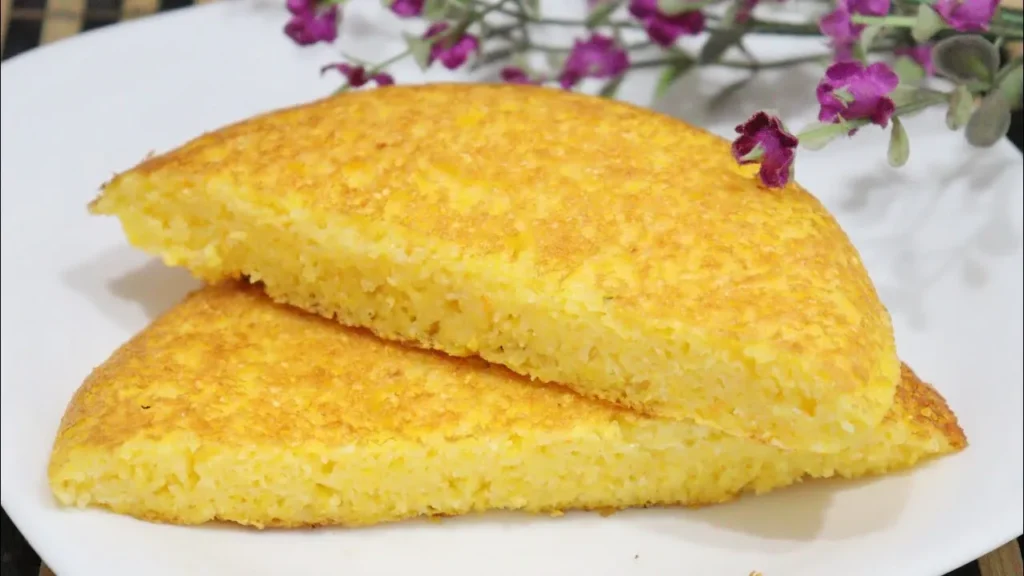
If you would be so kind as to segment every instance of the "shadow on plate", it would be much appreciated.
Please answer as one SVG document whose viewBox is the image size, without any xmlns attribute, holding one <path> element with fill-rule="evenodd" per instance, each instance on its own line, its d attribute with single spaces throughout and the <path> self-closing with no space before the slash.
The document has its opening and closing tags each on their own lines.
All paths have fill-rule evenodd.
<svg viewBox="0 0 1024 576">
<path fill-rule="evenodd" d="M 137 315 L 140 308 L 146 320 L 152 320 L 178 303 L 190 292 L 202 284 L 183 269 L 166 266 L 158 259 L 150 259 L 124 273 L 115 272 L 123 269 L 125 262 L 139 260 L 139 253 L 133 248 L 126 245 L 115 248 L 67 272 L 64 277 L 66 284 L 79 293 L 108 317 L 127 330 L 134 331 L 138 329 Z"/>
<path fill-rule="evenodd" d="M 883 530 L 895 523 L 905 506 L 911 490 L 911 471 L 882 477 L 852 480 L 836 479 L 814 480 L 759 496 L 748 495 L 735 502 L 680 513 L 668 509 L 643 512 L 645 516 L 637 518 L 638 524 L 649 530 L 670 534 L 688 542 L 731 549 L 782 552 L 794 549 L 811 540 L 844 540 Z"/>
<path fill-rule="evenodd" d="M 740 124 L 756 111 L 764 109 L 773 110 L 783 118 L 792 118 L 804 115 L 807 110 L 816 109 L 816 102 L 813 88 L 821 76 L 822 67 L 813 65 L 792 67 L 785 75 L 768 72 L 759 73 L 751 78 L 744 72 L 724 74 L 722 70 L 711 71 L 700 69 L 689 72 L 652 105 L 653 109 L 699 126 L 724 125 L 731 127 Z"/>
<path fill-rule="evenodd" d="M 889 233 L 859 238 L 858 244 L 864 257 L 885 273 L 876 279 L 878 291 L 892 312 L 901 315 L 915 332 L 928 329 L 928 314 L 925 309 L 928 293 L 941 283 L 955 282 L 970 290 L 982 290 L 989 285 L 991 260 L 1016 254 L 1021 248 L 1022 238 L 1011 217 L 1014 197 L 1020 190 L 996 185 L 1010 163 L 996 160 L 975 159 L 973 155 L 950 168 L 945 168 L 936 181 L 942 183 L 939 187 L 921 189 L 910 185 L 908 176 L 898 171 L 887 171 L 882 160 L 876 170 L 865 170 L 852 186 L 853 190 L 839 205 L 838 215 L 853 215 L 868 225 L 889 218 L 898 223 L 888 227 Z"/>
</svg>

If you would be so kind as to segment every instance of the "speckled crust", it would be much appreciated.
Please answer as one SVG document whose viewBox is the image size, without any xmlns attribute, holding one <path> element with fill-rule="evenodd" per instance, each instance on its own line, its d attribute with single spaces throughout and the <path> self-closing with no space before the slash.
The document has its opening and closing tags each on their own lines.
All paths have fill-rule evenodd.
<svg viewBox="0 0 1024 576">
<path fill-rule="evenodd" d="M 475 353 L 523 374 L 572 386 L 576 391 L 665 416 L 695 418 L 705 424 L 785 446 L 835 451 L 848 441 L 840 436 L 875 425 L 887 410 L 900 375 L 890 320 L 852 244 L 820 202 L 794 183 L 782 190 L 761 189 L 749 170 L 736 166 L 723 139 L 656 113 L 620 103 L 536 87 L 461 84 L 387 88 L 344 95 L 257 117 L 203 136 L 170 153 L 153 157 L 113 180 L 91 207 L 96 212 L 124 216 L 134 206 L 147 215 L 160 213 L 160 224 L 131 224 L 131 241 L 211 281 L 248 275 L 262 279 L 273 298 L 394 338 L 460 355 Z M 600 328 L 588 373 L 548 365 L 587 349 L 515 357 L 517 341 L 529 354 L 540 350 L 529 327 L 505 327 L 506 341 L 456 337 L 442 317 L 440 326 L 422 320 L 438 303 L 414 311 L 424 327 L 394 328 L 380 310 L 325 300 L 332 294 L 351 294 L 332 286 L 321 294 L 315 285 L 330 276 L 332 261 L 315 250 L 290 245 L 279 255 L 269 256 L 270 247 L 284 244 L 263 237 L 258 228 L 210 230 L 229 213 L 243 221 L 281 219 L 270 226 L 301 236 L 300 224 L 327 235 L 354 230 L 379 242 L 374 255 L 400 239 L 408 253 L 438 245 L 431 261 L 440 263 L 442 253 L 455 254 L 436 278 L 449 278 L 475 262 L 510 286 L 509 297 L 586 318 L 580 322 Z M 671 398 L 673 381 L 694 378 L 689 372 L 667 375 L 679 355 L 704 346 L 722 351 L 736 368 L 709 377 L 709 399 Z M 725 405 L 739 390 L 710 390 L 718 382 L 733 382 L 746 367 L 765 365 L 775 383 L 730 420 Z M 788 431 L 786 418 L 753 413 L 771 396 L 807 412 L 798 418 L 835 418 L 825 433 L 809 434 L 810 426 Z M 667 354 L 664 368 L 655 356 L 632 364 L 651 367 L 648 374 L 633 366 L 600 343 L 637 334 Z M 452 280 L 451 292 L 467 297 L 449 316 L 495 305 L 500 290 Z M 403 286 L 367 276 L 367 287 L 380 299 L 400 300 Z M 303 269 L 274 270 L 280 259 L 303 261 Z M 591 373 L 597 363 L 615 364 L 604 376 Z M 838 414 L 841 395 L 848 397 L 851 414 Z M 245 245 L 256 255 L 241 256 Z"/>
<path fill-rule="evenodd" d="M 856 477 L 906 468 L 923 459 L 959 451 L 967 442 L 945 400 L 907 368 L 892 410 L 864 444 L 836 454 L 785 451 L 692 424 L 649 417 L 573 393 L 561 387 L 532 382 L 500 366 L 401 346 L 270 301 L 258 287 L 228 283 L 200 289 L 119 349 L 88 377 L 71 401 L 58 431 L 48 473 L 54 494 L 64 505 L 97 505 L 152 521 L 192 524 L 221 520 L 259 527 L 334 525 L 360 526 L 421 516 L 466 514 L 498 508 L 548 514 L 570 509 L 616 509 L 654 505 L 701 505 L 729 501 L 744 492 L 764 492 L 812 477 Z"/>
</svg>

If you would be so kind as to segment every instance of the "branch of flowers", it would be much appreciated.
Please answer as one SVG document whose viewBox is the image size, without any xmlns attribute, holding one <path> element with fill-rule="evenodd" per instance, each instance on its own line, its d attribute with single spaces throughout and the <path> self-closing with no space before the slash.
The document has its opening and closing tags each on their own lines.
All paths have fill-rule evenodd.
<svg viewBox="0 0 1024 576">
<path fill-rule="evenodd" d="M 367 70 L 366 76 L 371 77 L 383 71 L 389 66 L 411 55 L 412 51 L 408 48 L 403 51 L 395 55 L 376 64 Z M 334 92 L 337 94 L 345 91 L 351 87 L 349 82 L 347 80 Z"/>
<path fill-rule="evenodd" d="M 995 21 L 1002 21 L 1006 23 L 1024 23 L 1024 10 L 1004 6 L 1000 6 L 994 18 Z M 936 0 L 901 0 L 902 3 L 911 4 L 915 6 L 922 4 L 933 6 Z"/>
<path fill-rule="evenodd" d="M 892 117 L 902 117 L 911 115 L 933 106 L 948 103 L 950 98 L 948 93 L 933 91 L 926 91 L 913 101 L 898 107 L 892 112 Z M 832 133 L 836 126 L 833 122 L 823 124 L 815 124 L 797 134 L 796 137 L 801 143 L 819 140 L 822 135 Z M 845 131 L 850 132 L 873 123 L 870 118 L 858 118 L 849 120 L 842 119 L 839 123 Z"/>
<path fill-rule="evenodd" d="M 831 58 L 831 54 L 816 54 L 766 62 L 727 60 L 710 63 L 713 65 L 755 71 L 759 71 L 768 69 L 789 67 L 806 63 L 825 63 Z M 631 65 L 630 69 L 639 69 L 665 66 L 693 59 L 690 55 L 669 57 L 638 61 Z"/>
<path fill-rule="evenodd" d="M 581 20 L 565 19 L 533 16 L 517 10 L 512 10 L 501 7 L 497 12 L 517 19 L 523 22 L 527 22 L 534 24 L 558 26 L 581 27 L 585 26 L 585 22 Z M 620 27 L 640 29 L 640 24 L 627 20 L 621 20 L 608 23 L 611 25 Z M 471 0 L 473 4 L 482 8 L 490 8 L 495 5 L 484 0 Z"/>
<path fill-rule="evenodd" d="M 917 22 L 917 17 L 913 16 L 896 16 L 892 15 L 882 16 L 874 16 L 858 14 L 851 15 L 851 21 L 856 24 L 885 26 L 892 28 L 896 28 L 913 29 Z M 1011 25 L 1007 27 L 995 24 L 992 24 L 988 32 L 993 35 L 1000 36 L 1004 36 L 1010 39 L 1024 39 L 1024 30 L 1017 26 Z"/>
</svg>

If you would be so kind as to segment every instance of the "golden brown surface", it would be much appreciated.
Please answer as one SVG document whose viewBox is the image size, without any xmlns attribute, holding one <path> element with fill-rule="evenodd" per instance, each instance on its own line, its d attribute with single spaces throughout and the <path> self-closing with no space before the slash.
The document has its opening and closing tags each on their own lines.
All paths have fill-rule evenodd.
<svg viewBox="0 0 1024 576">
<path fill-rule="evenodd" d="M 501 508 L 538 512 L 677 504 L 688 505 L 724 502 L 745 491 L 764 492 L 810 477 L 853 477 L 910 467 L 919 460 L 959 450 L 965 445 L 964 436 L 942 398 L 907 369 L 893 410 L 866 443 L 834 455 L 781 450 L 688 423 L 647 417 L 549 385 L 533 383 L 499 366 L 404 347 L 270 301 L 258 288 L 229 285 L 200 289 L 121 348 L 89 376 L 70 403 L 55 443 L 48 475 L 55 494 L 63 504 L 98 505 L 146 519 L 191 524 L 219 519 L 262 527 L 330 524 L 363 525 L 422 515 L 457 514 Z"/>
<path fill-rule="evenodd" d="M 116 177 L 91 208 L 120 217 L 131 242 L 212 281 L 246 275 L 263 281 L 274 299 L 374 330 L 377 335 L 459 355 L 477 355 L 540 380 L 565 384 L 578 392 L 655 414 L 684 419 L 783 446 L 833 453 L 879 422 L 891 403 L 899 372 L 890 320 L 847 237 L 819 202 L 794 184 L 779 192 L 760 188 L 752 174 L 737 167 L 723 139 L 650 111 L 602 99 L 532 87 L 460 84 L 389 88 L 348 94 L 269 114 L 211 133 Z"/>
</svg>

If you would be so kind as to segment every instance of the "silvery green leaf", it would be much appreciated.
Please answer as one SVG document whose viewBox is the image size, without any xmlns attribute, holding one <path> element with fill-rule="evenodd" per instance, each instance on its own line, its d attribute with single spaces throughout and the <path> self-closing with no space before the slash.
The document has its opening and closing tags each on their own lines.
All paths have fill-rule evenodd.
<svg viewBox="0 0 1024 576">
<path fill-rule="evenodd" d="M 833 95 L 840 100 L 843 104 L 848 105 L 853 102 L 854 102 L 855 98 L 851 91 L 848 88 L 844 87 L 833 91 Z"/>
<path fill-rule="evenodd" d="M 416 63 L 422 70 L 426 70 L 429 66 L 429 62 L 432 43 L 428 40 L 422 38 L 408 33 L 404 33 L 403 37 Z"/>
<path fill-rule="evenodd" d="M 716 62 L 726 51 L 740 40 L 745 32 L 745 28 L 726 28 L 712 33 L 703 46 L 698 57 L 698 63 L 703 65 Z"/>
<path fill-rule="evenodd" d="M 921 91 L 915 86 L 901 84 L 889 95 L 896 107 L 902 107 L 917 101 Z"/>
<path fill-rule="evenodd" d="M 432 22 L 442 20 L 448 16 L 449 4 L 447 0 L 425 0 L 423 7 L 422 14 L 425 19 Z"/>
<path fill-rule="evenodd" d="M 968 83 L 974 81 L 990 83 L 996 75 L 1000 60 L 1000 53 L 993 44 L 980 35 L 955 35 L 939 41 L 933 48 L 932 56 L 937 71 L 958 83 Z"/>
<path fill-rule="evenodd" d="M 995 92 L 985 97 L 971 116 L 965 128 L 965 136 L 970 144 L 977 147 L 990 147 L 1005 137 L 1011 123 L 1011 114 L 1010 105 L 1000 93 Z"/>
<path fill-rule="evenodd" d="M 1019 65 L 1002 78 L 997 88 L 1012 109 L 1017 109 L 1021 107 L 1024 102 L 1022 102 L 1022 92 L 1024 92 L 1024 66 Z"/>
<path fill-rule="evenodd" d="M 910 153 L 909 138 L 905 129 L 898 116 L 891 117 L 892 125 L 887 155 L 890 166 L 897 168 L 905 165 L 909 158 Z"/>
<path fill-rule="evenodd" d="M 944 19 L 932 8 L 927 4 L 921 3 L 918 8 L 918 12 L 913 26 L 911 30 L 911 35 L 916 42 L 921 43 L 925 42 L 932 38 L 936 33 L 946 27 Z"/>
<path fill-rule="evenodd" d="M 568 52 L 550 52 L 545 55 L 545 59 L 549 68 L 557 71 L 563 69 L 568 56 Z"/>
<path fill-rule="evenodd" d="M 659 12 L 667 16 L 674 16 L 694 9 L 693 2 L 686 0 L 657 0 L 657 8 Z"/>
<path fill-rule="evenodd" d="M 861 34 L 859 45 L 865 54 L 869 52 L 874 42 L 874 41 L 883 30 L 883 26 L 877 25 L 872 25 L 864 29 Z"/>
<path fill-rule="evenodd" d="M 900 56 L 894 63 L 893 70 L 899 78 L 901 86 L 918 86 L 925 76 L 925 72 L 924 68 L 911 58 L 904 56 Z"/>
<path fill-rule="evenodd" d="M 765 150 L 763 146 L 759 143 L 748 153 L 737 160 L 740 162 L 751 162 L 759 160 L 763 157 Z"/>
<path fill-rule="evenodd" d="M 967 124 L 974 110 L 974 101 L 973 96 L 966 86 L 958 85 L 950 97 L 950 101 L 946 116 L 946 121 L 947 127 L 951 130 L 958 130 Z"/>
<path fill-rule="evenodd" d="M 593 28 L 603 25 L 621 5 L 621 2 L 616 0 L 607 0 L 602 2 L 588 15 L 585 23 L 588 28 Z"/>
<path fill-rule="evenodd" d="M 599 97 L 610 98 L 614 98 L 625 77 L 625 72 L 607 82 L 602 88 L 599 93 Z"/>
<path fill-rule="evenodd" d="M 842 124 L 813 123 L 802 131 L 797 135 L 800 145 L 810 150 L 820 150 L 833 140 L 848 132 L 848 128 Z"/>
<path fill-rule="evenodd" d="M 657 100 L 663 97 L 668 90 L 681 76 L 693 66 L 694 62 L 690 58 L 681 57 L 665 67 L 665 68 L 659 76 L 655 89 L 654 99 Z"/>
</svg>

